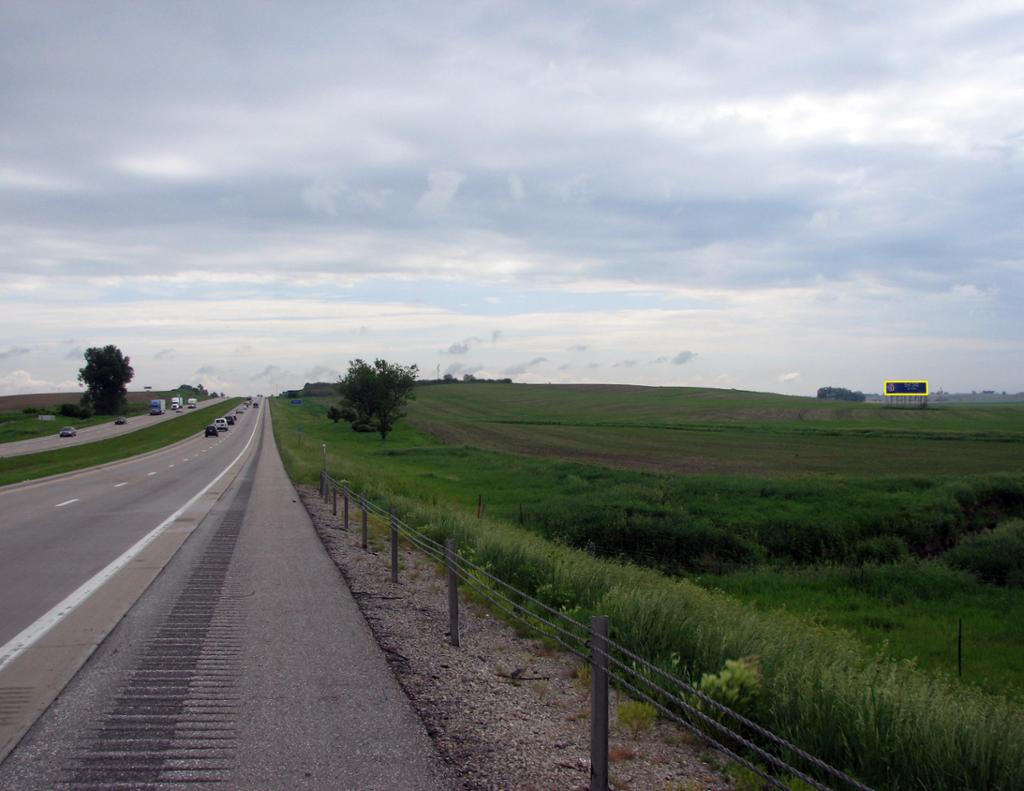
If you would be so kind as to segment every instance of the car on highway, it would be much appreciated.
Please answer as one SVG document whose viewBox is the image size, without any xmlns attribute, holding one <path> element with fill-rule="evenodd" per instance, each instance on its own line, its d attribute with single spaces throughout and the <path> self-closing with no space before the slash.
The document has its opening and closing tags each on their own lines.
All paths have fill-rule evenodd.
<svg viewBox="0 0 1024 791">
<path fill-rule="evenodd" d="M 127 424 L 127 419 L 123 416 L 118 416 L 114 422 L 115 425 L 123 425 Z"/>
<path fill-rule="evenodd" d="M 253 408 L 258 408 L 259 405 L 258 402 L 253 402 L 252 405 Z"/>
<path fill-rule="evenodd" d="M 218 429 L 216 425 L 211 424 L 206 426 L 204 436 L 209 438 L 210 436 L 217 437 L 218 435 Z"/>
<path fill-rule="evenodd" d="M 241 414 L 245 412 L 244 408 L 240 407 L 235 410 L 236 415 L 237 414 Z"/>
<path fill-rule="evenodd" d="M 224 418 L 229 425 L 234 425 L 236 421 L 234 415 L 229 414 L 224 417 Z"/>
<path fill-rule="evenodd" d="M 225 418 L 221 417 L 215 419 L 214 424 L 215 428 L 219 431 L 229 431 L 229 426 Z"/>
<path fill-rule="evenodd" d="M 77 436 L 77 431 L 72 427 L 65 427 L 60 430 L 59 435 L 61 437 L 73 437 Z"/>
</svg>

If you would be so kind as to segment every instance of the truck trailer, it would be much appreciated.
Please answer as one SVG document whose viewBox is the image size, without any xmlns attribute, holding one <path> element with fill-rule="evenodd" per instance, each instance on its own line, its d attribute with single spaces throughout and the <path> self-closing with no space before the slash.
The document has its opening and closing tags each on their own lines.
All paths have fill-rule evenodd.
<svg viewBox="0 0 1024 791">
<path fill-rule="evenodd" d="M 182 398 L 179 396 L 175 396 L 171 398 L 171 411 L 179 411 L 182 407 Z"/>
<path fill-rule="evenodd" d="M 193 397 L 187 399 L 187 409 L 197 409 L 197 399 Z"/>
<path fill-rule="evenodd" d="M 154 399 L 150 401 L 150 415 L 163 415 L 166 407 L 164 399 Z"/>
</svg>

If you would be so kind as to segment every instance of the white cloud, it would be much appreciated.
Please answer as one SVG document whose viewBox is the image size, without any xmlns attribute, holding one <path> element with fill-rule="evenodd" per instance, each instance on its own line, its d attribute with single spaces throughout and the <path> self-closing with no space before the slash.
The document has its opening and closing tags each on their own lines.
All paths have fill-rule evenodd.
<svg viewBox="0 0 1024 791">
<path fill-rule="evenodd" d="M 787 383 L 790 382 L 795 382 L 801 378 L 801 374 L 798 372 L 789 372 L 781 374 L 777 377 L 779 382 Z"/>
<path fill-rule="evenodd" d="M 29 372 L 22 369 L 18 369 L 0 376 L 0 394 L 15 394 L 76 391 L 79 387 L 77 382 L 73 380 L 56 381 L 47 379 L 37 378 Z"/>
<path fill-rule="evenodd" d="M 189 156 L 175 153 L 155 153 L 134 155 L 117 158 L 114 163 L 117 168 L 131 175 L 149 178 L 176 180 L 188 180 L 200 178 L 208 174 L 205 167 Z"/>
<path fill-rule="evenodd" d="M 456 171 L 431 171 L 428 175 L 428 186 L 426 191 L 422 194 L 417 203 L 417 208 L 427 213 L 438 213 L 446 211 L 456 196 L 460 186 L 464 180 L 464 175 Z"/>
</svg>

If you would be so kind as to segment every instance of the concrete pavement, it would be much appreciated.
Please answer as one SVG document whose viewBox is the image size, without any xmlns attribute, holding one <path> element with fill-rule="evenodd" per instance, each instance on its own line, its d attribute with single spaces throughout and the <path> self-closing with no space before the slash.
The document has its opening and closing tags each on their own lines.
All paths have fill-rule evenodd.
<svg viewBox="0 0 1024 791">
<path fill-rule="evenodd" d="M 41 789 L 63 784 L 129 784 L 171 788 L 193 786 L 258 789 L 449 789 L 447 770 L 394 677 L 338 571 L 325 552 L 281 465 L 268 419 L 264 425 L 259 452 L 165 570 L 0 769 L 0 789 Z"/>
</svg>

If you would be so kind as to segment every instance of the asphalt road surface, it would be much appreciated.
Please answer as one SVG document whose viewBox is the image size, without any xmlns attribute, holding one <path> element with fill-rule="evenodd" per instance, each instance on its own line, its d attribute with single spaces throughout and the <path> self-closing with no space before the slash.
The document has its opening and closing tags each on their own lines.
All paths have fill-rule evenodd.
<svg viewBox="0 0 1024 791">
<path fill-rule="evenodd" d="M 232 482 L 148 589 L 0 766 L 0 788 L 25 790 L 64 787 L 391 789 L 449 789 L 448 773 L 385 661 L 342 578 L 324 550 L 281 465 L 268 418 L 264 419 Z M 189 463 L 148 457 L 132 467 L 132 475 L 97 475 L 92 488 L 81 482 L 66 490 L 47 490 L 35 510 L 77 508 L 83 519 L 64 521 L 63 536 L 97 529 L 106 552 L 87 561 L 60 560 L 53 555 L 91 554 L 91 540 L 75 544 L 76 552 L 61 552 L 59 539 L 51 536 L 33 556 L 48 558 L 44 576 L 60 575 L 65 564 L 80 579 L 137 535 L 127 528 L 103 527 L 102 522 L 120 523 L 119 513 L 101 504 L 105 491 L 139 489 L 118 507 L 147 516 L 150 525 L 173 505 L 171 474 L 203 456 L 213 468 L 230 463 L 262 414 L 250 411 L 227 438 L 198 442 L 188 453 L 175 449 Z M 32 617 L 6 605 L 0 626 L 7 635 Z M 23 607 L 41 609 L 23 589 L 32 582 L 26 576 L 11 585 Z M 0 669 L 0 708 L 5 683 Z"/>
<path fill-rule="evenodd" d="M 53 433 L 47 436 L 5 443 L 0 443 L 0 458 L 18 456 L 93 442 L 134 432 L 166 420 L 174 419 L 179 413 L 168 410 L 161 416 L 139 415 L 128 417 L 128 422 L 123 425 L 115 425 L 113 418 L 108 422 L 78 429 L 75 437 L 60 437 L 59 432 L 69 421 L 64 421 L 58 416 L 52 421 Z M 226 399 L 217 398 L 199 402 L 197 410 L 217 405 Z M 211 420 L 222 415 L 215 409 L 211 416 Z M 186 409 L 179 414 L 185 414 L 195 411 Z"/>
</svg>

